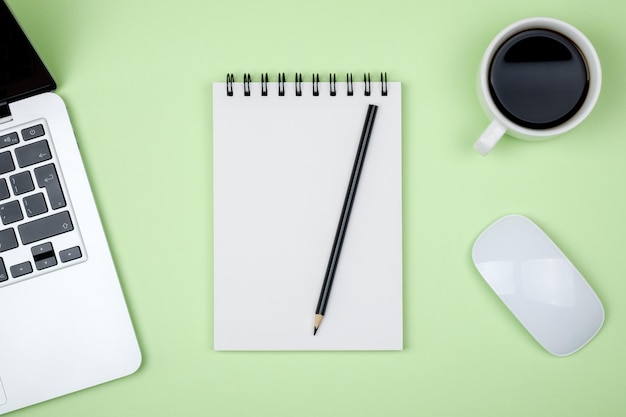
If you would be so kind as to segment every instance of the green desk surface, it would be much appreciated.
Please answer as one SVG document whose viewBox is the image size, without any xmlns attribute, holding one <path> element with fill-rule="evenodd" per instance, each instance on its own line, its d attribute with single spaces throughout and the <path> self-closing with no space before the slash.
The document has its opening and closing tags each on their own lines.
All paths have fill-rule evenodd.
<svg viewBox="0 0 626 417">
<path fill-rule="evenodd" d="M 626 196 L 626 30 L 622 3 L 616 0 L 434 1 L 321 0 L 313 2 L 282 0 L 253 1 L 41 0 L 9 0 L 10 5 L 57 80 L 59 93 L 67 103 L 115 259 L 143 353 L 143 367 L 129 377 L 13 413 L 17 416 L 319 416 L 616 416 L 626 411 Z M 404 350 L 400 352 L 237 353 L 213 351 L 212 200 L 212 82 L 224 80 L 226 72 L 259 74 L 264 71 L 311 74 L 379 72 L 386 70 L 392 80 L 403 82 Z M 583 124 L 560 138 L 534 143 L 505 137 L 491 154 L 483 158 L 472 150 L 472 144 L 489 122 L 477 102 L 475 76 L 483 52 L 494 35 L 514 20 L 541 15 L 559 18 L 579 27 L 594 43 L 603 65 L 603 89 L 595 110 Z M 497 217 L 516 212 L 532 218 L 554 239 L 596 290 L 606 309 L 606 323 L 595 339 L 580 351 L 565 359 L 552 356 L 537 344 L 486 285 L 472 264 L 470 250 L 476 236 Z"/>
</svg>

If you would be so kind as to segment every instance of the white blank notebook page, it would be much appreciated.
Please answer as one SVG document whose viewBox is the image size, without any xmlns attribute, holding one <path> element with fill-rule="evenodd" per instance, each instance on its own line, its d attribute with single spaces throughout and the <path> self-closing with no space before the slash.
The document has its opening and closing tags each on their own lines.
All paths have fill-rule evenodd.
<svg viewBox="0 0 626 417">
<path fill-rule="evenodd" d="M 233 95 L 228 97 L 226 83 L 213 83 L 214 235 L 214 349 L 219 350 L 401 350 L 403 346 L 402 295 L 402 250 L 401 83 L 388 83 L 386 96 L 382 94 L 381 83 L 371 83 L 371 96 L 364 96 L 364 83 L 354 83 L 354 96 L 347 96 L 345 83 L 336 83 L 336 96 L 331 96 L 329 82 L 319 83 L 319 96 L 312 96 L 312 83 L 302 83 L 302 96 L 296 96 L 295 84 L 285 83 L 285 96 L 278 95 L 278 83 L 267 83 L 267 96 L 261 94 L 261 83 L 250 83 L 250 96 L 244 96 L 244 83 L 233 83 Z M 324 320 L 314 337 L 314 316 L 369 103 L 379 105 Z"/>
</svg>

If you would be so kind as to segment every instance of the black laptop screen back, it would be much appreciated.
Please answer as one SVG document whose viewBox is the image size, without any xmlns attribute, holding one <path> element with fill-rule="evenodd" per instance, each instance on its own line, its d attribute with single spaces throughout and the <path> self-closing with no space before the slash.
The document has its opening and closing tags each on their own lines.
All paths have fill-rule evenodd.
<svg viewBox="0 0 626 417">
<path fill-rule="evenodd" d="M 53 91 L 56 87 L 55 82 L 23 32 L 5 2 L 0 0 L 0 104 L 14 101 L 47 91 Z"/>
</svg>

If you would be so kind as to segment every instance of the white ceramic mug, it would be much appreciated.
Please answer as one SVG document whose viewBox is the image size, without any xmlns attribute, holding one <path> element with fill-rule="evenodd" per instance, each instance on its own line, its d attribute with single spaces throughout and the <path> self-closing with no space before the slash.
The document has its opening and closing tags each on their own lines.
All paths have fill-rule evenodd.
<svg viewBox="0 0 626 417">
<path fill-rule="evenodd" d="M 492 40 L 485 53 L 481 62 L 478 77 L 478 95 L 484 110 L 492 121 L 488 127 L 474 144 L 474 150 L 485 156 L 497 143 L 505 133 L 522 139 L 533 140 L 541 140 L 559 135 L 572 129 L 584 120 L 592 110 L 597 101 L 601 87 L 601 68 L 599 58 L 592 44 L 582 32 L 569 24 L 556 19 L 543 17 L 523 19 L 505 28 Z M 569 39 L 578 49 L 586 63 L 588 79 L 588 88 L 586 97 L 577 112 L 564 122 L 554 127 L 537 129 L 522 126 L 510 119 L 498 109 L 490 92 L 489 81 L 490 68 L 497 51 L 506 41 L 517 34 L 532 29 L 545 29 L 556 32 Z"/>
</svg>

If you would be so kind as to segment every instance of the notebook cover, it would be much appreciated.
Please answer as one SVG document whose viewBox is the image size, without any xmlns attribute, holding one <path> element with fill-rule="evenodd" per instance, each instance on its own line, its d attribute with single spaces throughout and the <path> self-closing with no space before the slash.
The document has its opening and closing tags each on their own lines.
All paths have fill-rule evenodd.
<svg viewBox="0 0 626 417">
<path fill-rule="evenodd" d="M 382 83 L 371 83 L 371 96 L 364 96 L 364 83 L 354 83 L 354 94 L 348 97 L 346 83 L 336 83 L 336 96 L 331 96 L 329 83 L 319 83 L 319 96 L 313 96 L 311 83 L 302 83 L 302 96 L 296 96 L 294 83 L 286 83 L 284 97 L 278 94 L 278 83 L 267 83 L 267 95 L 263 97 L 261 83 L 250 83 L 250 96 L 244 96 L 244 83 L 233 83 L 233 96 L 227 96 L 227 83 L 214 83 L 213 89 L 214 225 L 214 349 L 220 350 L 402 350 L 402 212 L 401 83 L 388 83 L 386 96 L 382 95 Z M 379 107 L 325 317 L 317 335 L 313 335 L 314 314 L 361 133 L 368 103 Z"/>
</svg>

